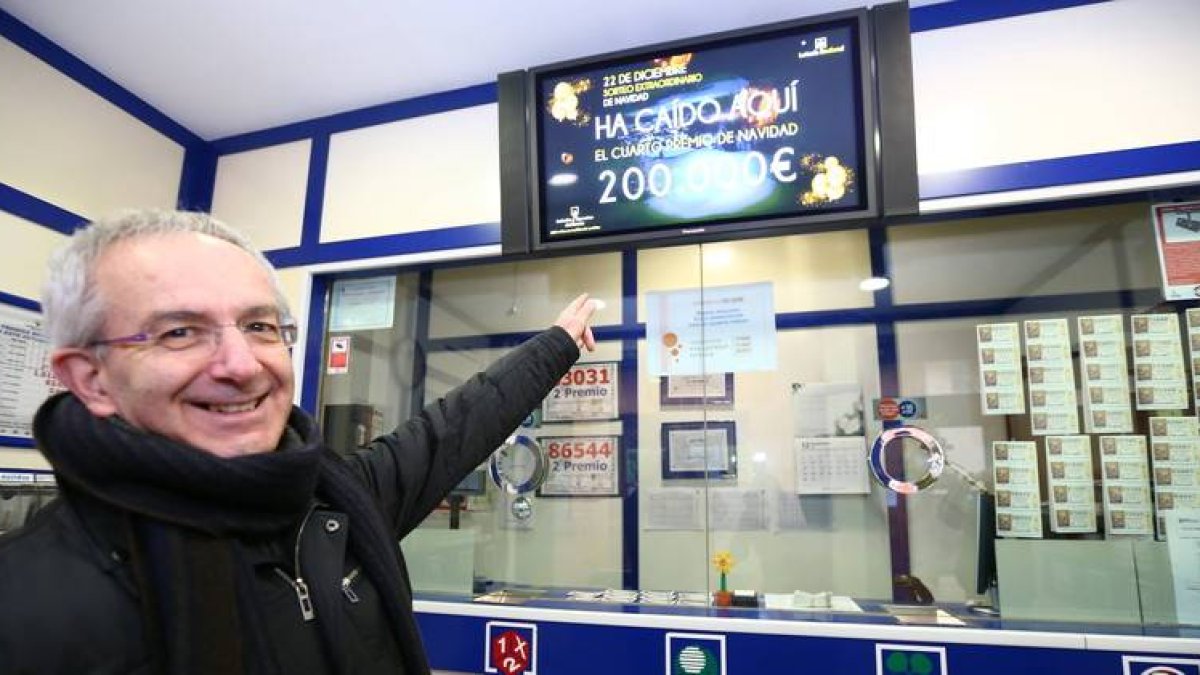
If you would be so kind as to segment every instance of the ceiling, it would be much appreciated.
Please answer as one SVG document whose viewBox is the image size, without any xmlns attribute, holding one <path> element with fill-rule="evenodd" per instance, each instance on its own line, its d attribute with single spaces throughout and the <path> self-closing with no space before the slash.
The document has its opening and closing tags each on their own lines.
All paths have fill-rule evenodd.
<svg viewBox="0 0 1200 675">
<path fill-rule="evenodd" d="M 494 1 L 344 0 L 336 3 L 299 0 L 0 0 L 0 7 L 204 139 L 211 140 L 356 109 L 495 81 L 497 73 L 708 33 L 814 15 L 866 4 L 869 0 L 739 0 L 723 2 L 688 0 L 605 0 L 598 2 L 536 0 Z"/>
</svg>

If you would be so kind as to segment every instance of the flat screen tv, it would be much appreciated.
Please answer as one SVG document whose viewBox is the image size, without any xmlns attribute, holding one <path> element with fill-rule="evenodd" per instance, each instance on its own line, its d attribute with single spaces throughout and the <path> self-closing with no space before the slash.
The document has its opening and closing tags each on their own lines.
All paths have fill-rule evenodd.
<svg viewBox="0 0 1200 675">
<path fill-rule="evenodd" d="M 651 46 L 631 51 L 523 70 L 527 155 L 529 250 L 536 250 L 658 238 L 687 238 L 737 230 L 867 219 L 877 215 L 875 86 L 872 75 L 871 25 L 864 9 Z M 506 111 L 503 75 L 501 81 L 502 136 Z"/>
</svg>

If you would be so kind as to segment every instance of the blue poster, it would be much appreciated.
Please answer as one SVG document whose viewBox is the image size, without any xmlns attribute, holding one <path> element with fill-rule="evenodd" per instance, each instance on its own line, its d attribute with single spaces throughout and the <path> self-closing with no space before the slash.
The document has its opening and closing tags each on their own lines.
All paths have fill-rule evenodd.
<svg viewBox="0 0 1200 675">
<path fill-rule="evenodd" d="M 646 330 L 649 375 L 654 376 L 691 375 L 726 372 L 771 371 L 777 369 L 777 349 L 773 303 L 773 286 L 769 281 L 749 284 L 670 291 L 650 291 L 645 296 L 647 321 Z"/>
</svg>

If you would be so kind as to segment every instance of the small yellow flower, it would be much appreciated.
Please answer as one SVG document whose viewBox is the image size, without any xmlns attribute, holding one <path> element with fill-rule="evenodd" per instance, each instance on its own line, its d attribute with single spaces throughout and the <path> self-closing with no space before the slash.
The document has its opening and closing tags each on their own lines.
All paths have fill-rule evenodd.
<svg viewBox="0 0 1200 675">
<path fill-rule="evenodd" d="M 732 568 L 734 564 L 734 560 L 732 554 L 728 551 L 717 551 L 712 558 L 712 563 L 721 574 L 727 574 Z"/>
</svg>

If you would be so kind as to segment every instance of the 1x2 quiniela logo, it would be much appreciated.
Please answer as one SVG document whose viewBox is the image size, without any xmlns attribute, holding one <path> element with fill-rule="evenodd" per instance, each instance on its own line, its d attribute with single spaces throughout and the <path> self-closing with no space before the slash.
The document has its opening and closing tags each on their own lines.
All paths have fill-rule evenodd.
<svg viewBox="0 0 1200 675">
<path fill-rule="evenodd" d="M 568 210 L 569 216 L 562 218 L 556 218 L 555 223 L 565 232 L 574 232 L 598 229 L 599 225 L 592 223 L 595 217 L 591 215 L 582 214 L 581 208 L 577 205 L 573 205 Z"/>
<path fill-rule="evenodd" d="M 725 643 L 725 635 L 715 635 L 679 633 L 666 633 L 666 675 L 726 675 Z"/>
<path fill-rule="evenodd" d="M 843 53 L 845 50 L 845 44 L 830 45 L 827 37 L 823 36 L 814 39 L 812 47 L 807 49 L 802 50 L 797 53 L 797 58 L 802 59 Z M 807 40 L 801 42 L 802 46 L 807 47 L 808 43 Z"/>
<path fill-rule="evenodd" d="M 536 624 L 497 621 L 488 621 L 485 628 L 485 672 L 490 674 L 505 675 L 537 675 L 537 628 Z"/>
</svg>

